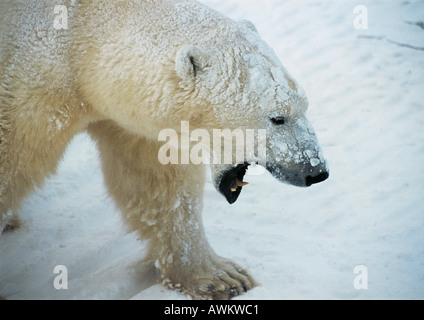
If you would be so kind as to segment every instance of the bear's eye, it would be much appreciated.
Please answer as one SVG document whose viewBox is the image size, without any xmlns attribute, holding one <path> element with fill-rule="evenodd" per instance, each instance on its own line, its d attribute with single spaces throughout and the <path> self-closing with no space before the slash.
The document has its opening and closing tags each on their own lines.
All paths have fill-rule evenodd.
<svg viewBox="0 0 424 320">
<path fill-rule="evenodd" d="M 274 118 L 270 118 L 270 121 L 275 125 L 284 125 L 286 120 L 284 117 L 272 117 Z"/>
</svg>

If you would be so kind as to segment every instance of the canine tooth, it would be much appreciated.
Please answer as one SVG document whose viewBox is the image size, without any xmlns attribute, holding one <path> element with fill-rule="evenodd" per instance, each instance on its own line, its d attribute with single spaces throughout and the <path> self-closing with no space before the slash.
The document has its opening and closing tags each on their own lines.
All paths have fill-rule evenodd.
<svg viewBox="0 0 424 320">
<path fill-rule="evenodd" d="M 238 179 L 236 179 L 236 186 L 242 187 L 245 186 L 249 184 L 248 182 L 241 181 Z"/>
<path fill-rule="evenodd" d="M 231 188 L 231 192 L 236 192 L 238 188 L 238 187 L 242 187 L 247 185 L 249 184 L 248 182 L 244 182 L 240 180 L 237 177 L 236 182 L 236 184 Z"/>
</svg>

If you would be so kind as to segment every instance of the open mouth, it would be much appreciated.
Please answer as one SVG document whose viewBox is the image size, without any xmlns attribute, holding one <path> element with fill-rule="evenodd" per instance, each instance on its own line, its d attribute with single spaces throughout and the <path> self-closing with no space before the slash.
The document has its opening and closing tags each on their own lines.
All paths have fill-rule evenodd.
<svg viewBox="0 0 424 320">
<path fill-rule="evenodd" d="M 328 169 L 320 168 L 318 167 L 313 170 L 308 171 L 308 175 L 305 177 L 303 173 L 306 169 L 302 168 L 298 170 L 291 171 L 279 166 L 275 166 L 267 165 L 266 168 L 274 177 L 283 182 L 300 187 L 308 187 L 326 180 L 329 176 Z M 235 165 L 225 171 L 220 175 L 220 179 L 217 179 L 215 184 L 218 188 L 219 192 L 223 194 L 229 203 L 232 204 L 236 202 L 241 192 L 243 187 L 249 183 L 242 181 L 250 164 L 247 161 L 242 164 Z"/>
<path fill-rule="evenodd" d="M 239 164 L 226 171 L 223 175 L 220 182 L 219 186 L 219 190 L 226 198 L 229 203 L 232 204 L 237 200 L 240 194 L 243 187 L 249 183 L 242 181 L 246 173 L 249 163 L 245 162 L 244 164 Z"/>
</svg>

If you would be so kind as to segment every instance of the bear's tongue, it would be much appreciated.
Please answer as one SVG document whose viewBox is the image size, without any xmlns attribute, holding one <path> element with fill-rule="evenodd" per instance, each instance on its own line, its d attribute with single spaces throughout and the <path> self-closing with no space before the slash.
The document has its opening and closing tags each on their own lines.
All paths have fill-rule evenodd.
<svg viewBox="0 0 424 320">
<path fill-rule="evenodd" d="M 229 203 L 232 204 L 236 201 L 241 192 L 243 186 L 245 186 L 249 183 L 243 181 L 243 179 L 249 164 L 245 162 L 244 164 L 240 164 L 226 171 L 222 177 L 219 187 L 219 191 L 224 195 Z"/>
</svg>

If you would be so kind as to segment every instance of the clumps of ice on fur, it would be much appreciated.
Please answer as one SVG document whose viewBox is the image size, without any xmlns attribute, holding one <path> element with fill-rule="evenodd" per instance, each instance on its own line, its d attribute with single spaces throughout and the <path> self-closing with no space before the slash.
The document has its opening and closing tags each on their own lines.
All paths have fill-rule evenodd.
<svg viewBox="0 0 424 320">
<path fill-rule="evenodd" d="M 315 132 L 307 118 L 301 117 L 293 123 L 287 123 L 284 130 L 278 130 L 275 128 L 268 128 L 273 131 L 269 138 L 269 142 L 273 151 L 276 161 L 283 162 L 287 165 L 294 163 L 298 164 L 303 163 L 309 163 L 314 167 L 325 162 L 322 151 L 321 151 Z"/>
</svg>

